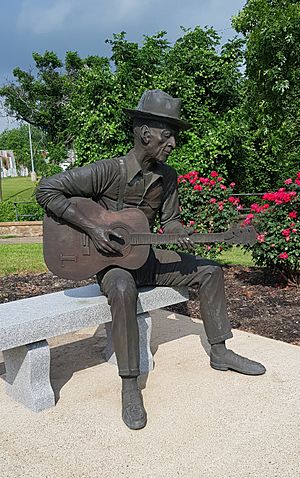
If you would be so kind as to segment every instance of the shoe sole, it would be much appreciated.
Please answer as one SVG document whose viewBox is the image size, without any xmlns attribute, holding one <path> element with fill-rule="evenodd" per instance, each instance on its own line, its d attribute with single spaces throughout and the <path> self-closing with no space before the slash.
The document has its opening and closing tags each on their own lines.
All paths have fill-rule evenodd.
<svg viewBox="0 0 300 478">
<path fill-rule="evenodd" d="M 225 364 L 219 364 L 214 362 L 210 362 L 211 367 L 214 369 L 221 371 L 226 371 L 230 370 L 235 371 L 242 374 L 251 375 L 260 375 L 264 374 L 266 370 L 262 370 L 261 372 L 255 372 L 245 371 L 241 369 L 235 368 L 237 367 L 231 367 Z"/>
<path fill-rule="evenodd" d="M 145 427 L 147 423 L 147 420 L 143 421 L 144 422 L 139 422 L 135 424 L 130 426 L 124 419 L 122 416 L 122 418 L 124 423 L 129 429 L 133 430 L 137 430 L 141 429 Z"/>
</svg>

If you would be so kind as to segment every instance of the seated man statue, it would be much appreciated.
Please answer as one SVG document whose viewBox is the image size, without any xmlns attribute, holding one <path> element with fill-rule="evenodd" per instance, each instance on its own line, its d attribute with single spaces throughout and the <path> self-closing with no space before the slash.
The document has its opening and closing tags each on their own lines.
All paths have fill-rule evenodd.
<svg viewBox="0 0 300 478">
<path fill-rule="evenodd" d="M 151 229 L 158 214 L 163 232 L 185 234 L 180 243 L 181 247 L 193 252 L 192 235 L 187 233 L 181 222 L 177 186 L 177 176 L 175 170 L 166 164 L 167 158 L 175 147 L 177 132 L 190 126 L 180 118 L 181 101 L 160 90 L 149 90 L 144 92 L 136 109 L 124 109 L 125 113 L 133 117 L 134 147 L 125 157 L 99 161 L 82 167 L 69 170 L 40 181 L 36 195 L 40 205 L 68 223 L 78 226 L 90 237 L 99 252 L 108 255 L 121 254 L 117 242 L 112 243 L 108 224 L 96 222 L 77 209 L 70 201 L 70 197 L 79 196 L 92 199 L 105 209 L 115 211 L 121 208 L 139 208 L 146 215 Z M 227 315 L 224 288 L 223 272 L 218 263 L 191 254 L 151 248 L 146 264 L 136 270 L 110 266 L 97 275 L 98 282 L 110 305 L 112 318 L 112 337 L 122 384 L 122 418 L 129 429 L 140 429 L 146 425 L 147 417 L 137 379 L 139 375 L 139 336 L 137 320 L 137 286 L 189 286 L 198 289 L 201 314 L 210 347 L 210 366 L 218 370 L 233 370 L 244 374 L 259 375 L 265 372 L 264 366 L 241 356 L 226 348 L 225 341 L 232 337 L 231 326 Z"/>
</svg>

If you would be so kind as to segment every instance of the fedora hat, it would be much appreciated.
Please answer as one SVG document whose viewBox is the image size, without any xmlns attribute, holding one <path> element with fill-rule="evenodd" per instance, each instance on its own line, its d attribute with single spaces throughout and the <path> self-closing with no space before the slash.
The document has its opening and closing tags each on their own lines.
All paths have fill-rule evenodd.
<svg viewBox="0 0 300 478">
<path fill-rule="evenodd" d="M 143 94 L 136 109 L 122 108 L 125 113 L 133 118 L 145 118 L 156 120 L 164 120 L 178 128 L 184 130 L 192 127 L 189 123 L 181 119 L 180 118 L 181 102 L 182 104 L 181 98 L 174 98 L 168 94 L 161 90 L 146 90 Z"/>
</svg>

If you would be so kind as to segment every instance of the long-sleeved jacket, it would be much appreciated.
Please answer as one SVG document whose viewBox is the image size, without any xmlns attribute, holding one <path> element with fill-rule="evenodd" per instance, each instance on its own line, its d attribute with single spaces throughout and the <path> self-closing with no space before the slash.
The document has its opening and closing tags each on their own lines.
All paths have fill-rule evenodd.
<svg viewBox="0 0 300 478">
<path fill-rule="evenodd" d="M 107 210 L 117 210 L 118 195 L 120 180 L 119 158 L 106 160 L 101 160 L 86 166 L 69 170 L 41 180 L 36 192 L 37 201 L 44 209 L 52 212 L 58 217 L 62 217 L 70 205 L 70 198 L 76 196 L 91 198 Z M 143 173 L 132 149 L 124 158 L 127 175 L 127 179 L 124 192 L 123 208 L 138 208 L 142 210 L 148 219 L 150 228 L 153 227 L 156 215 L 159 214 L 161 226 L 169 230 L 181 228 L 177 186 L 177 175 L 174 169 L 163 163 L 157 163 L 153 171 Z"/>
</svg>

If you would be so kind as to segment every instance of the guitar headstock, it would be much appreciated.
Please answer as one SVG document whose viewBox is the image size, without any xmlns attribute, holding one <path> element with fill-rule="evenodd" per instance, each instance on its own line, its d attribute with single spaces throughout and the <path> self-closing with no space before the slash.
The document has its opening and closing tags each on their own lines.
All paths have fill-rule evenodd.
<svg viewBox="0 0 300 478">
<path fill-rule="evenodd" d="M 226 243 L 232 244 L 247 245 L 249 246 L 254 245 L 257 240 L 257 233 L 253 225 L 248 225 L 244 226 L 234 225 L 227 230 L 224 234 L 224 238 Z"/>
</svg>

